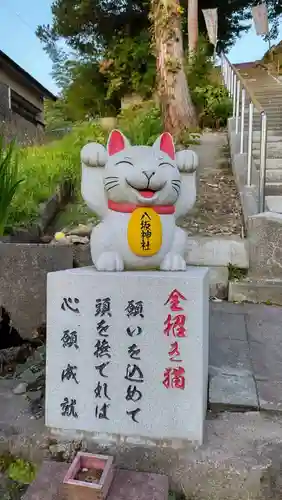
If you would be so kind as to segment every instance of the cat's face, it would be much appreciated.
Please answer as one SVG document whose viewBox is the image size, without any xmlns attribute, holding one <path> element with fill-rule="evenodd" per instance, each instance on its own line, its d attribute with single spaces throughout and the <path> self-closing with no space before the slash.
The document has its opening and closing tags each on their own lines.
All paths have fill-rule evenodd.
<svg viewBox="0 0 282 500">
<path fill-rule="evenodd" d="M 108 160 L 105 167 L 104 178 L 104 186 L 108 199 L 115 202 L 126 203 L 131 203 L 139 205 L 174 205 L 178 198 L 181 187 L 181 176 L 174 160 L 175 156 L 174 146 L 171 136 L 165 133 L 156 141 L 153 147 L 141 146 L 130 146 L 126 138 L 118 131 L 113 131 L 110 136 L 108 144 Z"/>
</svg>

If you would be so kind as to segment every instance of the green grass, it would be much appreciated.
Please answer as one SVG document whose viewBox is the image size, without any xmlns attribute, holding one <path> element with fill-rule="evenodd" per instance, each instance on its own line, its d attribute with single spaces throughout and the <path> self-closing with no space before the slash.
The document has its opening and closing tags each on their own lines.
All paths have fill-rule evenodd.
<svg viewBox="0 0 282 500">
<path fill-rule="evenodd" d="M 80 150 L 86 143 L 92 141 L 106 144 L 106 136 L 102 129 L 95 123 L 89 123 L 76 125 L 71 132 L 61 139 L 42 146 L 35 146 L 22 149 L 19 152 L 19 176 L 23 181 L 13 200 L 8 222 L 8 226 L 12 227 L 19 226 L 25 226 L 33 223 L 37 218 L 39 213 L 40 205 L 55 193 L 56 188 L 62 180 L 71 179 L 76 187 L 76 192 L 79 193 L 80 185 L 81 168 L 80 159 Z"/>
</svg>

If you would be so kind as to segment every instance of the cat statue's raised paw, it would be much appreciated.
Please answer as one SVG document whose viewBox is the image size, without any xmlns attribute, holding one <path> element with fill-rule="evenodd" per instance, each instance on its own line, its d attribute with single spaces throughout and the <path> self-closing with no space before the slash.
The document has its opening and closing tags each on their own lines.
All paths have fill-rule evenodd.
<svg viewBox="0 0 282 500">
<path fill-rule="evenodd" d="M 176 153 L 171 135 L 165 132 L 156 140 L 152 147 L 144 146 L 132 146 L 120 131 L 114 130 L 110 134 L 106 150 L 102 145 L 94 143 L 87 144 L 81 151 L 82 173 L 82 195 L 88 206 L 101 218 L 101 222 L 93 228 L 90 244 L 93 263 L 98 271 L 116 271 L 146 269 L 160 269 L 166 271 L 182 271 L 187 269 L 184 256 L 187 243 L 187 235 L 182 229 L 176 226 L 176 219 L 189 211 L 196 201 L 196 169 L 198 165 L 198 158 L 195 152 L 187 150 Z"/>
</svg>

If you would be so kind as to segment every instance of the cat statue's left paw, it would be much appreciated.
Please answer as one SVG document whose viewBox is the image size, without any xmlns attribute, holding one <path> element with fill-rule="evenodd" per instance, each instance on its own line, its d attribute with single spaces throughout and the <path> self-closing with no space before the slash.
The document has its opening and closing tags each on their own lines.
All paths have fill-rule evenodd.
<svg viewBox="0 0 282 500">
<path fill-rule="evenodd" d="M 171 252 L 169 252 L 165 257 L 160 266 L 160 270 L 167 271 L 185 271 L 186 269 L 186 263 L 184 259 L 180 254 L 176 254 Z"/>
<path fill-rule="evenodd" d="M 124 263 L 122 259 L 118 253 L 114 252 L 105 252 L 100 255 L 95 264 L 96 269 L 99 271 L 109 271 L 107 272 L 115 271 L 119 271 L 119 272 L 124 270 Z"/>
</svg>

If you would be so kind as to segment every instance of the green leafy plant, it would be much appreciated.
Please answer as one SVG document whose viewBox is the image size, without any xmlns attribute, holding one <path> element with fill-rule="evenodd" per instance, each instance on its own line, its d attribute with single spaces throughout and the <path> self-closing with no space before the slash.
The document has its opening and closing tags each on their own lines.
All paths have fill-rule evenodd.
<svg viewBox="0 0 282 500">
<path fill-rule="evenodd" d="M 31 463 L 20 458 L 17 458 L 10 464 L 7 470 L 8 477 L 12 480 L 22 484 L 30 484 L 35 478 L 36 473 L 36 469 L 35 465 Z"/>
<path fill-rule="evenodd" d="M 118 126 L 121 130 L 128 138 L 133 145 L 152 145 L 157 138 L 163 131 L 160 109 L 152 102 L 148 102 L 125 109 L 121 112 L 118 118 Z"/>
<path fill-rule="evenodd" d="M 239 281 L 244 278 L 245 278 L 247 274 L 247 270 L 246 269 L 242 269 L 234 266 L 230 263 L 229 262 L 228 269 L 228 277 L 229 281 L 236 280 L 234 281 Z"/>
<path fill-rule="evenodd" d="M 81 169 L 80 154 L 81 149 L 87 142 L 97 142 L 105 145 L 107 139 L 107 135 L 96 121 L 77 123 L 73 126 L 71 131 L 65 135 L 61 139 L 55 140 L 45 145 L 23 148 L 18 151 L 19 157 L 19 172 L 24 181 L 14 197 L 11 205 L 8 222 L 10 227 L 25 227 L 30 225 L 37 221 L 40 213 L 40 204 L 46 202 L 49 198 L 55 194 L 58 185 L 67 180 L 71 181 L 75 188 L 75 195 L 80 196 Z"/>
<path fill-rule="evenodd" d="M 136 93 L 144 97 L 150 96 L 155 86 L 156 68 L 155 57 L 152 55 L 150 47 L 150 36 L 148 30 L 141 31 L 139 35 L 135 37 L 125 36 L 121 33 L 113 37 L 112 42 L 106 51 L 103 59 L 100 64 L 100 72 L 106 79 L 107 95 L 107 99 L 111 98 L 115 95 L 122 97 L 127 94 Z"/>
<path fill-rule="evenodd" d="M 193 90 L 192 97 L 195 104 L 199 112 L 199 122 L 202 127 L 219 128 L 225 126 L 229 117 L 232 112 L 232 104 L 227 91 L 222 85 L 214 85 L 210 84 L 204 87 L 197 87 Z"/>
<path fill-rule="evenodd" d="M 204 87 L 211 83 L 211 76 L 214 70 L 213 61 L 210 51 L 210 45 L 206 38 L 200 35 L 199 39 L 197 49 L 192 57 L 186 56 L 185 61 L 185 70 L 188 81 L 190 91 L 192 91 L 197 87 Z"/>
<path fill-rule="evenodd" d="M 200 127 L 220 128 L 226 125 L 228 117 L 232 114 L 232 105 L 227 91 L 221 83 L 221 79 L 219 71 L 214 67 L 213 56 L 209 42 L 202 36 L 200 36 L 197 50 L 192 58 L 186 58 L 185 68 L 192 99 L 198 114 Z"/>
<path fill-rule="evenodd" d="M 11 204 L 22 180 L 23 179 L 19 179 L 18 155 L 15 149 L 15 143 L 12 142 L 5 148 L 3 138 L 0 138 L 0 207 L 0 236 L 3 236 L 8 218 L 11 208 Z"/>
<path fill-rule="evenodd" d="M 199 145 L 200 143 L 200 132 L 198 131 L 193 132 L 190 130 L 184 130 L 180 135 L 178 139 L 178 143 L 183 147 L 187 148 L 191 146 L 192 145 Z"/>
</svg>

